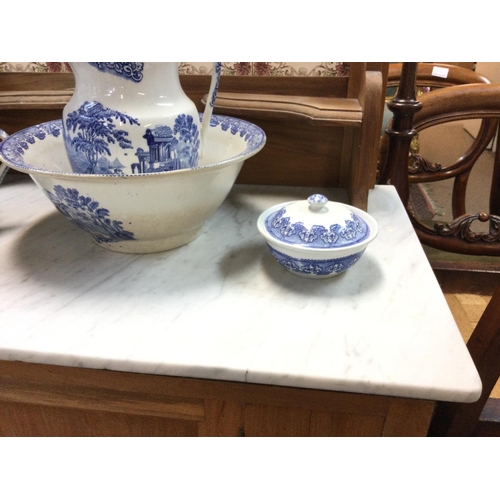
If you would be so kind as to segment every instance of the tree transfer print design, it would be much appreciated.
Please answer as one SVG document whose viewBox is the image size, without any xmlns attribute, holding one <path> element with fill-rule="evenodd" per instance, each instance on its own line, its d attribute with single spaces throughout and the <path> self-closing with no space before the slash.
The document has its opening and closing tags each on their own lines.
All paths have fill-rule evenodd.
<svg viewBox="0 0 500 500">
<path fill-rule="evenodd" d="M 116 144 L 123 149 L 133 149 L 132 143 L 128 138 L 129 133 L 116 127 L 116 120 L 125 123 L 139 125 L 138 120 L 121 112 L 104 107 L 101 103 L 94 101 L 87 101 L 77 110 L 69 113 L 66 119 L 66 135 L 65 139 L 73 170 L 78 173 L 89 174 L 122 174 L 124 166 L 117 158 L 112 162 L 105 156 L 111 156 L 110 144 Z"/>
<path fill-rule="evenodd" d="M 145 131 L 140 144 L 132 144 L 127 130 L 117 127 L 117 123 L 140 126 L 138 119 L 121 112 L 107 108 L 97 101 L 85 102 L 79 109 L 68 114 L 65 124 L 66 128 L 65 140 L 71 163 L 74 172 L 85 174 L 99 174 L 108 175 L 158 172 L 197 167 L 200 143 L 199 128 L 191 115 L 182 114 L 176 117 L 173 129 L 165 125 L 158 125 Z M 124 165 L 116 155 L 117 147 L 124 150 L 129 149 L 135 150 L 130 156 L 130 164 Z M 132 160 L 134 153 L 138 161 Z"/>
<path fill-rule="evenodd" d="M 80 195 L 78 189 L 65 188 L 60 185 L 55 185 L 53 193 L 45 189 L 46 194 L 60 212 L 69 220 L 79 227 L 89 232 L 98 243 L 109 242 L 116 242 L 126 240 L 134 240 L 135 238 L 133 233 L 123 229 L 121 221 L 114 220 L 109 217 L 109 210 L 99 207 L 99 203 L 91 198 Z"/>
</svg>

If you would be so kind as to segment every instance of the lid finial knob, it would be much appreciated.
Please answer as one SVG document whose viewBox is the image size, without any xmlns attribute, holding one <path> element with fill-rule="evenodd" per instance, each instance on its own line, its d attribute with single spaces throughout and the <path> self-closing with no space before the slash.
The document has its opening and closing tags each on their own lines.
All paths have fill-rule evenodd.
<svg viewBox="0 0 500 500">
<path fill-rule="evenodd" d="M 327 197 L 323 195 L 319 194 L 314 194 L 310 196 L 309 196 L 307 200 L 309 204 L 309 209 L 316 212 L 322 209 L 328 202 L 329 201 Z"/>
</svg>

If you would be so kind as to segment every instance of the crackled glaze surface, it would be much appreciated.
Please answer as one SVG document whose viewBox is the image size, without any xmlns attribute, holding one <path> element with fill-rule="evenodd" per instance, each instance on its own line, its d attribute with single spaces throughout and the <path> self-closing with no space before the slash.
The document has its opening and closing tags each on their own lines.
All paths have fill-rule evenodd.
<svg viewBox="0 0 500 500">
<path fill-rule="evenodd" d="M 481 382 L 452 315 L 393 186 L 377 186 L 370 194 L 368 210 L 379 221 L 379 234 L 356 265 L 347 272 L 328 280 L 305 280 L 276 265 L 255 225 L 261 211 L 281 202 L 307 197 L 311 190 L 299 188 L 236 186 L 217 213 L 194 242 L 183 248 L 157 254 L 134 255 L 109 252 L 93 244 L 84 233 L 64 219 L 36 186 L 27 177 L 23 182 L 2 184 L 0 193 L 0 359 L 157 374 L 163 374 L 437 400 L 472 401 L 479 397 Z M 328 189 L 328 198 L 346 202 L 337 191 Z"/>
</svg>

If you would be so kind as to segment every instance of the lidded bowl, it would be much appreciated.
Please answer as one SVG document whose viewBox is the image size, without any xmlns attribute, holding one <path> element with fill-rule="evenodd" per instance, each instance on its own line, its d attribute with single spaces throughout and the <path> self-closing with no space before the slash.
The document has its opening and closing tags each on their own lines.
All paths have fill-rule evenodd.
<svg viewBox="0 0 500 500">
<path fill-rule="evenodd" d="M 378 234 L 378 225 L 374 218 L 365 211 L 343 203 L 330 201 L 323 194 L 313 194 L 306 200 L 287 202 L 273 206 L 262 213 L 257 222 L 258 231 L 264 236 L 271 253 L 278 263 L 294 274 L 310 278 L 325 278 L 337 275 L 352 267 L 361 257 L 369 244 Z"/>
</svg>

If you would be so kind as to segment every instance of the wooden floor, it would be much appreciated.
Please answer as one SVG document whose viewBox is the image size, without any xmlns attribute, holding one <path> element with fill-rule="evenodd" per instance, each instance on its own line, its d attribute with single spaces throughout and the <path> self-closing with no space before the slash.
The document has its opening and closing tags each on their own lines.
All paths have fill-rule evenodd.
<svg viewBox="0 0 500 500">
<path fill-rule="evenodd" d="M 494 291 L 500 284 L 500 273 L 479 273 L 475 272 L 435 270 L 436 276 L 440 284 L 450 309 L 466 343 L 484 311 L 492 296 Z M 500 382 L 498 382 L 490 396 L 494 398 L 500 398 Z"/>
</svg>

